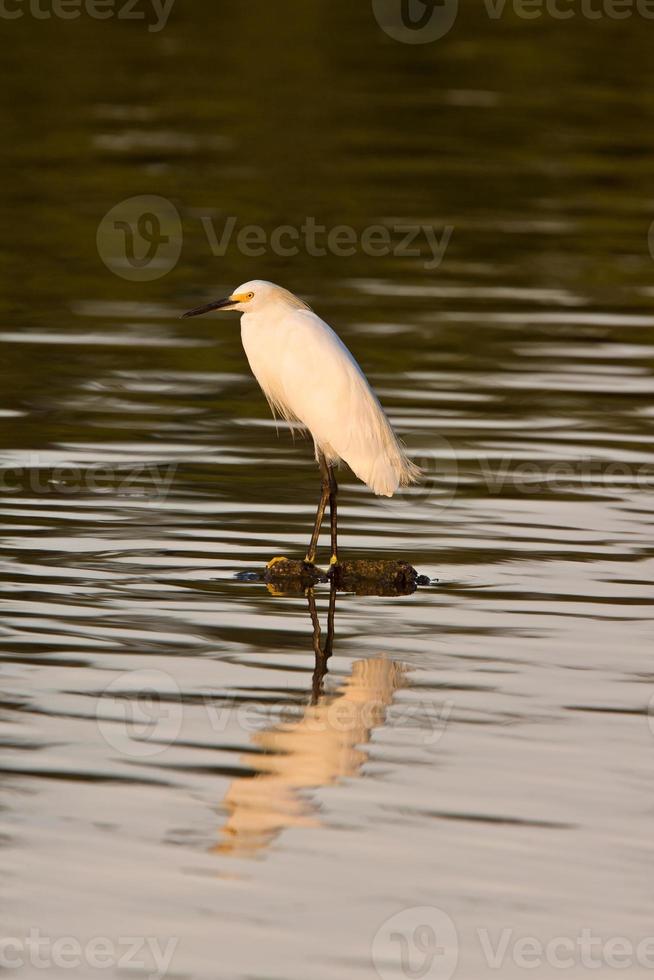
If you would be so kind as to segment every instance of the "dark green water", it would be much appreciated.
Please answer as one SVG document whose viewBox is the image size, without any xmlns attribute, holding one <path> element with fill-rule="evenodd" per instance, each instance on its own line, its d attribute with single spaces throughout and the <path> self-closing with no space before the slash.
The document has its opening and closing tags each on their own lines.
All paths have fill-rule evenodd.
<svg viewBox="0 0 654 980">
<path fill-rule="evenodd" d="M 652 673 L 654 264 L 647 240 L 654 213 L 653 22 L 639 16 L 524 20 L 509 9 L 497 20 L 467 1 L 448 35 L 427 45 L 401 44 L 382 32 L 368 4 L 177 1 L 164 29 L 150 32 L 142 21 L 1 19 L 0 99 L 3 123 L 0 265 L 0 474 L 2 478 L 0 784 L 4 931 L 22 943 L 32 928 L 49 938 L 52 975 L 132 977 L 121 936 L 175 943 L 167 977 L 270 979 L 349 977 L 523 977 L 516 938 L 627 937 L 634 947 L 651 935 Z M 310 603 L 234 577 L 278 554 L 304 555 L 318 490 L 310 444 L 276 429 L 241 351 L 236 316 L 179 321 L 179 313 L 253 278 L 272 279 L 300 294 L 336 328 L 362 364 L 426 478 L 425 485 L 384 502 L 342 470 L 341 547 L 347 556 L 404 558 L 439 583 L 407 597 L 337 596 L 333 656 L 317 701 Z M 108 245 L 106 213 L 141 194 L 163 197 L 180 217 L 158 279 L 137 272 Z M 245 226 L 302 228 L 308 222 L 353 228 L 354 253 L 245 254 L 236 237 Z M 447 246 L 437 267 L 423 234 L 420 255 L 398 255 L 399 232 L 382 256 L 359 247 L 367 228 L 424 225 Z M 108 937 L 115 951 L 107 969 L 52 963 L 52 942 Z M 483 939 L 509 931 L 502 968 L 489 966 Z M 424 928 L 433 923 L 447 954 L 425 965 Z M 223 256 L 213 254 L 206 229 L 218 235 L 232 217 L 235 233 Z M 449 916 L 459 938 L 455 973 L 452 934 L 425 906 Z M 546 955 L 532 976 L 560 977 L 562 970 Z M 325 642 L 328 592 L 320 587 L 315 596 Z M 7 974 L 44 975 L 23 950 L 23 967 Z M 587 976 L 577 952 L 565 975 Z M 628 976 L 650 975 L 634 953 Z"/>
</svg>

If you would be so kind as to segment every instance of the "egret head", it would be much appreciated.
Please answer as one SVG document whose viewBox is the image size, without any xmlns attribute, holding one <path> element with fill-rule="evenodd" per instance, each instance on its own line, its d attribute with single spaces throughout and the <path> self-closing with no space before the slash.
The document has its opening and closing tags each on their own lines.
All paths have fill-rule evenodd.
<svg viewBox="0 0 654 980">
<path fill-rule="evenodd" d="M 297 308 L 308 308 L 304 302 L 282 287 L 270 282 L 262 280 L 251 280 L 236 288 L 233 293 L 226 297 L 190 311 L 184 314 L 184 318 L 200 315 L 213 311 L 230 310 L 245 313 L 259 312 L 267 306 L 280 303 Z"/>
</svg>

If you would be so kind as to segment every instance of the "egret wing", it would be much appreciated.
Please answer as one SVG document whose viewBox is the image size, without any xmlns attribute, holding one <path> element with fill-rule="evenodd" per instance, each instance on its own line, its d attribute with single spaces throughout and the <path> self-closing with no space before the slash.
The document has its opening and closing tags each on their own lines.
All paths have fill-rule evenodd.
<svg viewBox="0 0 654 980">
<path fill-rule="evenodd" d="M 278 365 L 276 391 L 267 394 L 282 413 L 303 423 L 311 432 L 317 447 L 331 460 L 344 459 L 355 474 L 377 494 L 392 495 L 399 486 L 416 480 L 419 471 L 407 458 L 365 376 L 351 353 L 331 327 L 309 310 L 294 310 L 284 317 L 283 333 L 277 353 Z"/>
</svg>

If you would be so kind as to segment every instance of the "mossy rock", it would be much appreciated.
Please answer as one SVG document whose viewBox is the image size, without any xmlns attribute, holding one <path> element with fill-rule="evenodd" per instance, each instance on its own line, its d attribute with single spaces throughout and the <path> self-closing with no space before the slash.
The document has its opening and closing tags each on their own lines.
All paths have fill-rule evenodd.
<svg viewBox="0 0 654 980">
<path fill-rule="evenodd" d="M 326 582 L 328 578 L 323 571 L 313 564 L 300 560 L 294 560 L 283 557 L 273 559 L 267 565 L 263 574 L 263 579 L 266 583 L 276 585 L 280 583 L 298 585 L 300 591 L 314 585 Z M 287 591 L 294 591 L 290 587 Z"/>
<path fill-rule="evenodd" d="M 415 592 L 419 584 L 423 584 L 417 571 L 409 563 L 399 560 L 392 561 L 384 560 L 347 560 L 334 565 L 330 570 L 329 575 L 338 591 L 343 591 L 366 595 L 407 595 Z"/>
</svg>

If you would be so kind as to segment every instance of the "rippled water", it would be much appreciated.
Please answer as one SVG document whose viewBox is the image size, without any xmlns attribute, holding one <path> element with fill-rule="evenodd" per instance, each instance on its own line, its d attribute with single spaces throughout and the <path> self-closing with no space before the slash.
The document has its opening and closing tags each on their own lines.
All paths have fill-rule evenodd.
<svg viewBox="0 0 654 980">
<path fill-rule="evenodd" d="M 651 208 L 651 40 L 640 24 L 485 22 L 466 7 L 452 37 L 417 49 L 382 37 L 369 10 L 338 3 L 260 10 L 253 26 L 242 4 L 179 6 L 160 36 L 128 23 L 9 23 L 1 99 L 7 119 L 5 220 L 13 232 L 0 251 L 3 290 L 0 325 L 2 526 L 0 820 L 7 936 L 121 940 L 131 936 L 174 945 L 167 976 L 279 978 L 451 976 L 446 965 L 426 961 L 433 922 L 449 957 L 458 932 L 458 978 L 524 976 L 515 941 L 627 937 L 634 947 L 652 933 L 651 903 L 653 495 L 654 291 L 647 239 Z M 235 317 L 179 321 L 182 310 L 256 275 L 277 280 L 307 297 L 357 354 L 427 481 L 386 502 L 342 472 L 341 549 L 350 557 L 403 558 L 434 582 L 409 596 L 287 595 L 238 577 L 278 554 L 304 555 L 316 501 L 317 479 L 309 444 L 276 427 L 246 367 Z M 413 221 L 454 228 L 442 265 L 426 272 L 421 258 L 353 256 L 212 256 L 198 219 L 203 213 L 273 226 L 314 215 L 326 225 Z M 170 197 L 183 215 L 184 249 L 177 268 L 155 282 L 125 282 L 101 263 L 94 240 L 99 221 L 120 199 L 145 193 Z M 507 951 L 498 971 L 490 965 L 483 937 L 495 948 L 508 929 Z M 135 973 L 115 956 L 104 977 Z M 550 959 L 531 974 L 561 976 Z M 644 961 L 631 962 L 630 977 L 649 973 Z M 566 975 L 587 974 L 578 954 Z M 65 63 L 60 86 L 43 85 Z M 21 975 L 43 974 L 27 957 Z"/>
</svg>

